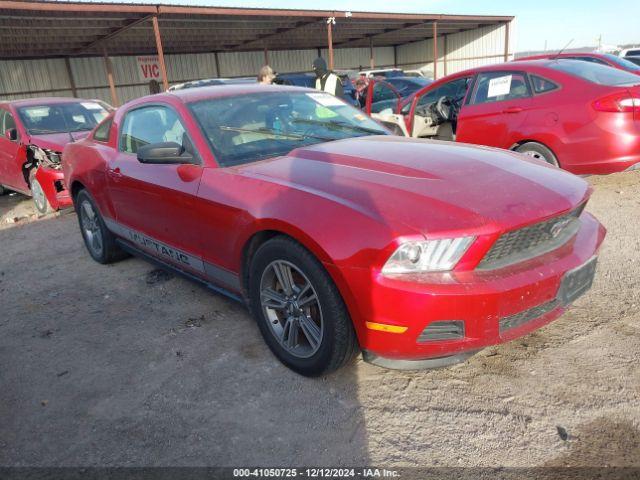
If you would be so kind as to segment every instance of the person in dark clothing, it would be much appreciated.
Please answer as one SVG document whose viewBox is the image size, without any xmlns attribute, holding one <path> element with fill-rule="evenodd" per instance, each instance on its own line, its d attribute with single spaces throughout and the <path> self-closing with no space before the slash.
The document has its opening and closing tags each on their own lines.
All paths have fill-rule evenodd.
<svg viewBox="0 0 640 480">
<path fill-rule="evenodd" d="M 313 61 L 313 70 L 316 76 L 315 89 L 329 93 L 339 98 L 343 98 L 343 86 L 339 76 L 334 73 L 327 68 L 327 64 L 323 58 L 319 57 Z"/>
</svg>

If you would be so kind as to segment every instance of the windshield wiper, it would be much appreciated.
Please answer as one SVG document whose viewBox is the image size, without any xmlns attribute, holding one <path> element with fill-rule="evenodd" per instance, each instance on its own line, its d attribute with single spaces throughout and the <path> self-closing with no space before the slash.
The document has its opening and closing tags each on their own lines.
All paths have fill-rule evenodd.
<svg viewBox="0 0 640 480">
<path fill-rule="evenodd" d="M 292 121 L 295 123 L 303 123 L 315 125 L 320 125 L 325 127 L 331 130 L 340 130 L 347 129 L 375 135 L 384 135 L 384 132 L 369 128 L 350 124 L 346 122 L 334 120 L 326 121 L 310 119 L 296 119 Z"/>
<path fill-rule="evenodd" d="M 223 125 L 218 127 L 219 129 L 227 131 L 233 131 L 253 133 L 257 133 L 274 136 L 275 137 L 281 137 L 294 140 L 304 140 L 308 138 L 318 139 L 324 141 L 332 141 L 336 139 L 332 138 L 324 137 L 306 134 L 292 133 L 288 133 L 280 132 L 276 130 L 265 128 L 250 129 L 248 128 L 236 127 Z"/>
</svg>

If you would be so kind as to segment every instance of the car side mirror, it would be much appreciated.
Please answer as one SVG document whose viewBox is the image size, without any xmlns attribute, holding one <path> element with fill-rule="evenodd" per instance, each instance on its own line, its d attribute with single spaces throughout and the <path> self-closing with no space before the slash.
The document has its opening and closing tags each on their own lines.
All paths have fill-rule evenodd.
<svg viewBox="0 0 640 480">
<path fill-rule="evenodd" d="M 140 147 L 137 151 L 137 158 L 139 162 L 146 164 L 194 164 L 198 163 L 195 159 L 193 155 L 186 151 L 184 147 L 174 142 L 161 142 Z"/>
<path fill-rule="evenodd" d="M 17 129 L 13 128 L 12 128 L 5 131 L 5 137 L 11 141 L 17 141 L 18 139 L 18 134 Z"/>
</svg>

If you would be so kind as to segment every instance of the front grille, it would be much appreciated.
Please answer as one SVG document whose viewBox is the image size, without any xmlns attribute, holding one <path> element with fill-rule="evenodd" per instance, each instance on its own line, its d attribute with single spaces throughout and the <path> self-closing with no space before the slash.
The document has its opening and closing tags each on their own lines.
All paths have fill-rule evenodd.
<svg viewBox="0 0 640 480">
<path fill-rule="evenodd" d="M 568 213 L 519 229 L 503 234 L 494 244 L 479 264 L 478 269 L 489 270 L 499 268 L 532 258 L 556 249 L 568 241 L 577 231 L 579 227 L 579 218 L 585 206 L 584 202 L 579 207 Z"/>
<path fill-rule="evenodd" d="M 560 306 L 560 300 L 554 299 L 550 301 L 510 316 L 504 317 L 499 320 L 499 329 L 501 334 L 505 331 L 518 327 L 543 316 L 548 313 L 554 310 Z"/>
</svg>

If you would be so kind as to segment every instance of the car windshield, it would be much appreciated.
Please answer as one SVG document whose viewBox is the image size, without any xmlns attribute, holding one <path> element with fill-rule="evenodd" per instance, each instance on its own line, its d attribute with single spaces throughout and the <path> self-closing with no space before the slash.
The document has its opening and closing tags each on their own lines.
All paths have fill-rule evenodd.
<svg viewBox="0 0 640 480">
<path fill-rule="evenodd" d="M 600 85 L 611 86 L 628 86 L 640 84 L 640 79 L 638 76 L 625 71 L 606 66 L 593 63 L 574 60 L 568 60 L 561 59 L 552 61 L 547 65 L 549 67 Z"/>
<path fill-rule="evenodd" d="M 217 161 L 224 166 L 238 165 L 286 154 L 296 147 L 353 137 L 390 134 L 386 130 L 360 111 L 331 95 L 321 92 L 267 92 L 244 95 L 215 98 L 190 103 L 189 107 L 207 138 Z"/>
<path fill-rule="evenodd" d="M 27 106 L 18 108 L 18 113 L 25 127 L 30 134 L 42 134 L 87 131 L 91 130 L 107 116 L 108 112 L 99 104 L 95 102 L 76 102 L 72 103 Z"/>
<path fill-rule="evenodd" d="M 611 54 L 605 54 L 608 60 L 616 64 L 625 69 L 632 71 L 640 72 L 640 66 L 624 58 L 619 57 Z"/>
<path fill-rule="evenodd" d="M 624 60 L 626 60 L 640 67 L 640 56 L 636 57 L 628 57 Z"/>
</svg>

